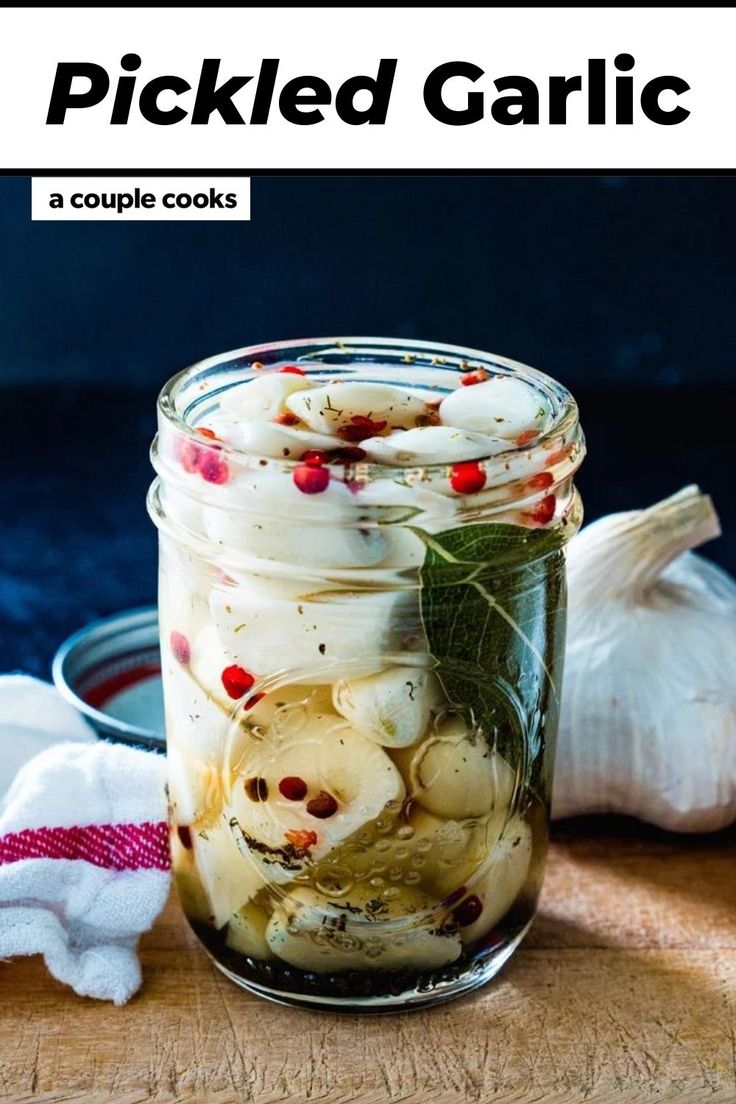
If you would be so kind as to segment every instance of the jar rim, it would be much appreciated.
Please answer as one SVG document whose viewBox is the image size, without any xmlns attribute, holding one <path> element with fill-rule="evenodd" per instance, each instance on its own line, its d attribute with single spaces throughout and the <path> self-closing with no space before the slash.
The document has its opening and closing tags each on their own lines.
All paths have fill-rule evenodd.
<svg viewBox="0 0 736 1104">
<path fill-rule="evenodd" d="M 310 363 L 339 367 L 339 359 L 325 362 L 324 357 L 345 358 L 345 363 L 385 364 L 391 355 L 400 356 L 403 368 L 413 365 L 429 370 L 437 368 L 462 375 L 477 368 L 491 369 L 495 374 L 523 380 L 536 388 L 550 401 L 553 416 L 549 426 L 532 442 L 521 447 L 509 441 L 509 447 L 478 458 L 477 462 L 492 467 L 501 466 L 512 456 L 545 452 L 563 435 L 577 426 L 579 418 L 578 404 L 566 387 L 545 373 L 522 362 L 470 347 L 400 338 L 343 336 L 322 338 L 304 338 L 250 345 L 199 360 L 171 377 L 159 392 L 157 405 L 160 415 L 175 431 L 201 445 L 203 440 L 194 427 L 179 406 L 184 392 L 198 381 L 198 399 L 206 389 L 201 381 L 219 371 L 238 370 L 241 379 L 256 378 L 268 367 L 263 357 L 280 364 L 285 353 L 298 364 L 308 367 Z M 398 477 L 419 468 L 429 476 L 446 471 L 451 462 L 442 460 L 410 465 L 387 464 L 367 459 L 359 462 L 365 479 Z M 291 471 L 300 460 L 263 457 L 227 443 L 221 447 L 224 453 L 273 470 Z"/>
</svg>

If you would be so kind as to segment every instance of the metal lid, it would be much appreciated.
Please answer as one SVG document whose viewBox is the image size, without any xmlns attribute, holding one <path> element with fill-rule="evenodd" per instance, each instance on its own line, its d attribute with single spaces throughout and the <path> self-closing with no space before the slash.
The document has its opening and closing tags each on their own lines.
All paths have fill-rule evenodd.
<svg viewBox="0 0 736 1104">
<path fill-rule="evenodd" d="M 56 652 L 52 667 L 53 681 L 60 692 L 91 724 L 102 737 L 161 751 L 165 749 L 164 713 L 157 608 L 152 606 L 119 613 L 86 626 L 67 639 Z"/>
</svg>

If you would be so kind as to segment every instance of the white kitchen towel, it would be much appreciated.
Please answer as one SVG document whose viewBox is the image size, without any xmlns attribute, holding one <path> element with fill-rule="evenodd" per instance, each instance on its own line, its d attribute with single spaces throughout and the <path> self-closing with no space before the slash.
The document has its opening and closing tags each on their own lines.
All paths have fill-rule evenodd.
<svg viewBox="0 0 736 1104">
<path fill-rule="evenodd" d="M 141 977 L 137 949 L 138 936 L 150 927 L 167 899 L 170 881 L 165 785 L 165 758 L 122 745 L 97 741 L 89 728 L 50 685 L 22 676 L 1 676 L 0 681 L 0 762 L 21 766 L 0 803 L 0 957 L 42 953 L 52 974 L 82 995 L 124 1003 L 139 988 Z M 8 781 L 6 768 L 0 775 L 0 794 Z"/>
</svg>

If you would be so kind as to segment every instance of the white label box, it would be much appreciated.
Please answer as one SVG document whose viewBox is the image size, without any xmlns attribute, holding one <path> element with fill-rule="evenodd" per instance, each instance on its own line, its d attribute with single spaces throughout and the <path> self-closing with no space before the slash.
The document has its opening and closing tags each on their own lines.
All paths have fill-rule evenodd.
<svg viewBox="0 0 736 1104">
<path fill-rule="evenodd" d="M 193 177 L 126 176 L 114 177 L 85 176 L 81 177 L 33 177 L 31 192 L 31 216 L 33 221 L 239 221 L 250 220 L 250 179 L 246 177 L 197 176 Z"/>
</svg>

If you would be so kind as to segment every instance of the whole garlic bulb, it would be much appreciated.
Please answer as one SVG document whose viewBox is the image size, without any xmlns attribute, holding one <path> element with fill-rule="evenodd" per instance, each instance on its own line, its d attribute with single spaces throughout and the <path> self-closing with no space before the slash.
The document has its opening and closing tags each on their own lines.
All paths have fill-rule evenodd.
<svg viewBox="0 0 736 1104">
<path fill-rule="evenodd" d="M 693 485 L 648 509 L 605 517 L 584 529 L 570 544 L 568 560 L 569 600 L 568 639 L 553 801 L 554 817 L 596 812 L 625 813 L 675 831 L 710 831 L 723 827 L 736 818 L 736 582 L 720 568 L 689 551 L 721 532 L 711 500 Z"/>
</svg>

